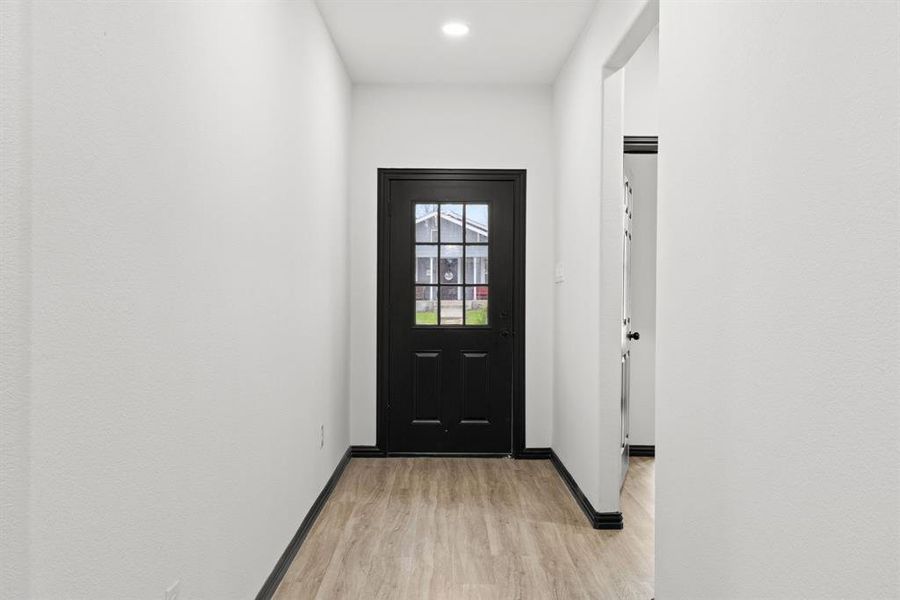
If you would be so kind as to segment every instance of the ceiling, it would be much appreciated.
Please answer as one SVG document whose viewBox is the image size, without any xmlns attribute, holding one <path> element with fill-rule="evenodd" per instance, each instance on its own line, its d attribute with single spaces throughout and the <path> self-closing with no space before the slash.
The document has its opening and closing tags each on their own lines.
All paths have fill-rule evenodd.
<svg viewBox="0 0 900 600">
<path fill-rule="evenodd" d="M 319 8 L 353 81 L 365 83 L 552 83 L 587 20 L 595 4 L 595 0 L 316 0 Z M 470 25 L 470 34 L 463 38 L 447 38 L 440 29 L 447 21 L 462 21 Z"/>
</svg>

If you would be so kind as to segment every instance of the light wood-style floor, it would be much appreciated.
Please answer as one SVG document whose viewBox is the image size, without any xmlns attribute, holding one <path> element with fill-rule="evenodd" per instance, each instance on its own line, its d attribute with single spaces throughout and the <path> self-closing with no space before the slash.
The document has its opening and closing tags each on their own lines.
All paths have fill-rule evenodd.
<svg viewBox="0 0 900 600">
<path fill-rule="evenodd" d="M 276 600 L 323 599 L 478 600 L 535 599 L 650 600 L 653 595 L 653 547 L 654 459 L 633 457 L 622 498 L 625 527 L 624 531 L 594 531 L 549 461 L 463 458 L 353 458 L 277 591 Z"/>
</svg>

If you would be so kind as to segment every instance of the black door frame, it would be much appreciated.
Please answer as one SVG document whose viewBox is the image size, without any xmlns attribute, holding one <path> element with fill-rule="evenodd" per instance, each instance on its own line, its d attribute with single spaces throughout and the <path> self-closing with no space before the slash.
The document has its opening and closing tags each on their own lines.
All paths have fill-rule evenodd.
<svg viewBox="0 0 900 600">
<path fill-rule="evenodd" d="M 624 138 L 624 154 L 658 154 L 658 136 L 626 136 Z"/>
<path fill-rule="evenodd" d="M 378 173 L 377 294 L 377 340 L 376 363 L 377 372 L 376 403 L 376 446 L 358 454 L 390 456 L 389 437 L 389 364 L 390 338 L 389 301 L 390 260 L 389 251 L 390 229 L 390 187 L 393 180 L 443 180 L 510 181 L 514 183 L 514 218 L 513 355 L 511 456 L 521 458 L 525 449 L 525 232 L 526 170 L 494 169 L 413 169 L 379 168 Z"/>
</svg>

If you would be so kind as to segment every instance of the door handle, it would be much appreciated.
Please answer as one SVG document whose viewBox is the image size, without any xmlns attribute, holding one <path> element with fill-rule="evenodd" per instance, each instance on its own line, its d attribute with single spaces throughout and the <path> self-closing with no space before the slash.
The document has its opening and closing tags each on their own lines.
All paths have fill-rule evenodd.
<svg viewBox="0 0 900 600">
<path fill-rule="evenodd" d="M 640 339 L 640 333 L 635 331 L 633 332 L 629 332 L 626 337 L 631 340 L 635 340 L 636 341 Z"/>
<path fill-rule="evenodd" d="M 500 336 L 505 338 L 508 337 L 512 336 L 513 334 L 510 329 L 504 329 L 500 331 Z"/>
</svg>

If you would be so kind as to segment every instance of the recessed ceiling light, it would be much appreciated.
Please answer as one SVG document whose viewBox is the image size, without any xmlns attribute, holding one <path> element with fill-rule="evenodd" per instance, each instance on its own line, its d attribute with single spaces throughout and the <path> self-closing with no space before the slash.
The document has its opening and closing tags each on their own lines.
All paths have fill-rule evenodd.
<svg viewBox="0 0 900 600">
<path fill-rule="evenodd" d="M 449 22 L 443 25 L 442 30 L 444 34 L 450 37 L 461 37 L 467 35 L 470 29 L 468 25 L 462 22 L 454 21 L 456 22 Z"/>
</svg>

